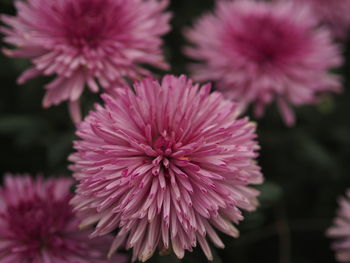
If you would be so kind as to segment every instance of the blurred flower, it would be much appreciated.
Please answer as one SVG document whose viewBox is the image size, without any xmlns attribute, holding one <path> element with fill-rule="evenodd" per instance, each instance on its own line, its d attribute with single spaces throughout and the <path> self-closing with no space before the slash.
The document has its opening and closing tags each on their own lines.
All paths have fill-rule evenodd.
<svg viewBox="0 0 350 263">
<path fill-rule="evenodd" d="M 328 26 L 335 37 L 339 39 L 346 39 L 350 26 L 350 0 L 286 0 L 289 1 L 295 1 L 298 5 L 309 4 L 313 10 L 315 15 L 326 25 Z"/>
<path fill-rule="evenodd" d="M 234 237 L 238 237 L 239 233 L 232 223 L 236 224 L 243 219 L 240 209 L 251 211 L 256 208 L 258 191 L 247 186 L 249 184 L 259 184 L 263 181 L 260 169 L 253 159 L 257 157 L 258 146 L 255 140 L 255 125 L 249 122 L 246 118 L 238 119 L 237 105 L 223 99 L 220 93 L 209 94 L 211 85 L 206 85 L 201 88 L 184 77 L 165 76 L 162 83 L 148 79 L 134 85 L 135 94 L 129 88 L 117 89 L 118 95 L 114 97 L 103 95 L 105 107 L 98 105 L 79 126 L 77 134 L 82 140 L 75 141 L 74 148 L 78 151 L 70 157 L 75 178 L 81 183 L 77 186 L 76 196 L 72 199 L 72 203 L 85 219 L 82 226 L 98 223 L 95 232 L 90 236 L 101 236 L 114 230 L 120 229 L 111 247 L 110 254 L 122 243 L 126 240 L 126 248 L 133 248 L 133 259 L 144 261 L 151 257 L 158 245 L 162 253 L 172 249 L 178 257 L 182 259 L 186 250 L 192 251 L 198 242 L 208 258 L 212 260 L 212 255 L 206 239 L 206 234 L 217 247 L 224 247 L 214 228 Z"/>
<path fill-rule="evenodd" d="M 334 225 L 327 230 L 327 236 L 338 240 L 333 244 L 333 248 L 336 252 L 336 257 L 338 261 L 343 262 L 350 262 L 350 199 L 349 201 L 350 195 L 350 188 L 346 194 L 345 199 L 344 197 L 340 198 L 339 203 L 340 207 L 337 213 L 337 216 L 334 221 Z"/>
<path fill-rule="evenodd" d="M 4 186 L 0 188 L 0 262 L 5 263 L 35 262 L 42 263 L 64 262 L 71 263 L 98 263 L 107 262 L 105 246 L 111 241 L 110 237 L 105 237 L 94 240 L 89 240 L 88 235 L 89 230 L 79 231 L 78 229 L 79 221 L 74 215 L 69 204 L 71 197 L 69 190 L 72 180 L 63 178 L 57 179 L 49 179 L 45 181 L 40 177 L 34 180 L 29 176 L 25 175 L 21 176 L 15 176 L 7 175 L 4 180 Z M 126 262 L 126 259 L 119 255 L 114 259 L 120 262 Z"/>
<path fill-rule="evenodd" d="M 2 21 L 9 27 L 2 27 L 1 31 L 5 34 L 5 42 L 18 48 L 16 50 L 4 49 L 4 53 L 9 56 L 31 58 L 34 65 L 19 77 L 18 82 L 23 83 L 34 77 L 42 75 L 56 75 L 55 79 L 45 87 L 47 91 L 43 103 L 44 107 L 48 107 L 54 104 L 58 104 L 65 100 L 70 100 L 70 108 L 73 119 L 79 121 L 79 111 L 78 100 L 82 93 L 85 86 L 89 87 L 91 91 L 97 92 L 100 84 L 103 88 L 108 89 L 125 82 L 124 78 L 135 79 L 151 73 L 140 64 L 146 64 L 163 69 L 168 69 L 168 65 L 164 61 L 161 48 L 162 43 L 161 36 L 170 30 L 169 24 L 170 14 L 163 12 L 168 4 L 168 0 L 58 0 L 60 1 L 35 0 L 19 1 L 15 1 L 18 13 L 16 17 L 2 15 Z"/>
<path fill-rule="evenodd" d="M 184 50 L 190 57 L 204 63 L 197 63 L 192 66 L 193 77 L 198 81 L 216 80 L 218 88 L 229 98 L 239 101 L 245 106 L 254 103 L 256 116 L 262 116 L 267 105 L 276 100 L 282 115 L 286 124 L 291 125 L 295 122 L 294 114 L 290 106 L 316 103 L 318 93 L 332 91 L 341 91 L 340 79 L 326 72 L 330 69 L 341 65 L 342 61 L 338 47 L 332 43 L 329 31 L 324 28 L 316 28 L 318 20 L 312 16 L 306 6 L 297 7 L 291 3 L 273 3 L 238 0 L 239 1 L 219 1 L 214 14 L 208 14 L 199 19 L 195 24 L 194 28 L 184 32 L 193 45 Z"/>
</svg>

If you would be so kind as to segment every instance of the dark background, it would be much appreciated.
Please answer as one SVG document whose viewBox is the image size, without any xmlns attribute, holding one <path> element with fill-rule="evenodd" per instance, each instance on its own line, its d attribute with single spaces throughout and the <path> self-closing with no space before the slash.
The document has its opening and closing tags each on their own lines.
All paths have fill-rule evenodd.
<svg viewBox="0 0 350 263">
<path fill-rule="evenodd" d="M 267 183 L 259 187 L 262 192 L 260 199 L 261 205 L 257 212 L 246 214 L 246 219 L 239 227 L 242 236 L 236 240 L 222 235 L 227 248 L 223 250 L 213 248 L 214 262 L 258 263 L 308 263 L 335 262 L 333 253 L 330 249 L 330 240 L 325 237 L 324 232 L 331 223 L 337 207 L 337 199 L 350 185 L 350 95 L 349 88 L 350 71 L 348 58 L 345 66 L 337 71 L 344 76 L 344 93 L 324 98 L 318 105 L 302 107 L 296 110 L 297 116 L 297 125 L 289 129 L 282 122 L 275 106 L 270 106 L 265 118 L 258 120 L 259 141 L 262 147 L 260 161 Z M 44 78 L 36 79 L 22 86 L 17 86 L 15 80 L 24 69 L 29 65 L 28 61 L 19 59 L 9 59 L 0 54 L 0 161 L 0 175 L 6 172 L 54 175 L 69 175 L 67 157 L 72 150 L 71 142 L 74 137 L 74 128 L 69 118 L 65 104 L 45 110 L 40 107 L 44 92 L 41 86 L 49 80 Z M 177 74 L 186 73 L 187 59 L 181 54 L 181 48 L 185 43 L 181 34 L 183 27 L 190 24 L 197 16 L 213 7 L 213 0 L 172 0 L 171 9 L 175 15 L 172 21 L 173 30 L 166 38 L 165 53 L 173 68 L 172 73 Z M 207 262 L 198 248 L 192 253 L 187 253 L 183 262 Z M 0 0 L 1 13 L 14 14 L 13 0 Z M 98 96 L 85 92 L 83 102 L 85 113 L 91 106 L 92 102 L 99 100 Z M 172 256 L 160 257 L 156 255 L 149 262 L 181 262 Z M 349 47 L 344 49 L 344 55 L 348 57 Z"/>
</svg>

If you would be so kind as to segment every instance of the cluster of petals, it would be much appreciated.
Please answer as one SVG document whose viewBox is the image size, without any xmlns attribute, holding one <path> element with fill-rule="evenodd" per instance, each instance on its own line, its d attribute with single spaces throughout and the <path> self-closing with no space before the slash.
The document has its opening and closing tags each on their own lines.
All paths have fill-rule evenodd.
<svg viewBox="0 0 350 263">
<path fill-rule="evenodd" d="M 305 4 L 310 5 L 313 12 L 313 15 L 319 18 L 320 22 L 329 27 L 333 35 L 338 39 L 343 40 L 347 38 L 350 27 L 350 15 L 349 17 L 350 9 L 350 0 L 278 0 L 281 1 L 292 1 L 299 5 L 303 5 Z"/>
<path fill-rule="evenodd" d="M 161 36 L 168 32 L 170 28 L 169 24 L 170 14 L 164 11 L 168 5 L 168 0 L 24 0 L 16 0 L 17 17 L 3 15 L 1 20 L 8 26 L 0 28 L 5 35 L 4 41 L 17 49 L 4 49 L 4 53 L 13 57 L 30 58 L 33 65 L 19 77 L 18 82 L 22 83 L 34 77 L 43 75 L 48 76 L 55 75 L 54 80 L 45 86 L 46 95 L 43 101 L 44 108 L 69 99 L 72 117 L 78 120 L 78 100 L 86 85 L 92 92 L 97 92 L 100 86 L 108 90 L 112 86 L 124 83 L 126 79 L 137 79 L 150 73 L 143 65 L 149 65 L 166 70 L 168 66 L 164 60 L 161 48 L 162 44 Z"/>
<path fill-rule="evenodd" d="M 111 246 L 110 255 L 124 242 L 127 249 L 133 248 L 133 259 L 144 261 L 151 257 L 158 247 L 161 252 L 172 251 L 181 259 L 187 249 L 191 251 L 198 243 L 208 258 L 213 259 L 207 237 L 218 247 L 225 247 L 217 234 L 215 228 L 233 237 L 238 237 L 239 233 L 234 225 L 243 219 L 241 209 L 249 211 L 256 209 L 258 191 L 248 185 L 262 183 L 260 169 L 255 160 L 259 146 L 255 140 L 255 125 L 246 118 L 239 118 L 238 106 L 230 101 L 224 100 L 221 94 L 216 92 L 210 93 L 210 85 L 200 86 L 183 76 L 179 77 L 168 75 L 160 82 L 149 78 L 134 84 L 134 91 L 128 88 L 119 88 L 115 97 L 103 94 L 104 106 L 99 105 L 79 124 L 77 134 L 81 139 L 74 142 L 75 153 L 70 156 L 71 168 L 78 183 L 76 194 L 71 203 L 83 219 L 82 227 L 97 223 L 95 230 L 90 236 L 95 237 L 119 230 Z"/>
<path fill-rule="evenodd" d="M 337 240 L 333 243 L 333 248 L 336 253 L 336 257 L 339 262 L 350 262 L 350 204 L 350 189 L 346 192 L 346 196 L 339 199 L 339 209 L 337 213 L 337 217 L 334 220 L 333 226 L 330 227 L 327 231 L 327 236 Z"/>
<path fill-rule="evenodd" d="M 245 107 L 253 103 L 256 116 L 262 116 L 268 103 L 276 102 L 286 124 L 292 125 L 296 120 L 291 106 L 317 103 L 320 95 L 326 92 L 339 92 L 341 88 L 340 78 L 328 72 L 331 69 L 340 66 L 342 61 L 339 47 L 332 42 L 331 34 L 327 28 L 319 27 L 318 19 L 314 16 L 307 5 L 300 5 L 290 2 L 261 2 L 245 0 L 237 0 L 235 1 L 218 1 L 214 13 L 206 14 L 195 22 L 194 27 L 186 30 L 185 34 L 191 44 L 184 50 L 187 55 L 198 62 L 192 64 L 190 68 L 194 79 L 198 81 L 215 81 L 217 86 L 227 98 L 239 101 Z"/>
<path fill-rule="evenodd" d="M 107 259 L 106 245 L 112 240 L 110 236 L 102 237 L 95 240 L 89 240 L 88 236 L 89 230 L 78 231 L 79 221 L 74 215 L 69 203 L 72 196 L 68 191 L 73 182 L 73 179 L 57 178 L 45 180 L 41 177 L 34 179 L 28 175 L 7 175 L 4 179 L 4 185 L 0 189 L 0 262 L 5 263 L 101 263 L 113 262 Z M 126 262 L 126 258 L 116 255 L 113 260 L 116 262 Z"/>
</svg>

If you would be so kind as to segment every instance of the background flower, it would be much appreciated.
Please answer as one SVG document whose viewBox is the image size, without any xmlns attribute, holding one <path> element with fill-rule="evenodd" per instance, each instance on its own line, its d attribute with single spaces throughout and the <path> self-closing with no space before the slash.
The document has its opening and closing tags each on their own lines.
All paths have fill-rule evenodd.
<svg viewBox="0 0 350 263">
<path fill-rule="evenodd" d="M 94 92 L 98 91 L 100 85 L 106 89 L 124 82 L 124 78 L 135 79 L 150 73 L 142 64 L 146 64 L 163 69 L 168 69 L 168 65 L 164 61 L 161 48 L 162 42 L 160 37 L 169 31 L 169 23 L 170 15 L 164 11 L 168 4 L 168 0 L 61 0 L 55 1 L 39 0 L 15 1 L 18 14 L 14 17 L 3 15 L 1 20 L 9 27 L 2 27 L 1 31 L 6 35 L 4 41 L 18 48 L 14 50 L 4 49 L 4 53 L 8 56 L 30 58 L 33 64 L 31 68 L 27 70 L 19 77 L 18 82 L 23 83 L 34 77 L 42 75 L 56 75 L 55 79 L 45 87 L 47 92 L 43 102 L 44 107 L 48 107 L 54 104 L 58 104 L 65 100 L 71 100 L 70 108 L 72 116 L 75 120 L 79 120 L 78 100 L 86 84 Z"/>
<path fill-rule="evenodd" d="M 80 212 L 85 219 L 82 226 L 98 223 L 95 232 L 90 236 L 101 236 L 119 228 L 119 231 L 111 247 L 111 254 L 126 239 L 126 248 L 133 248 L 134 259 L 145 261 L 150 258 L 158 246 L 163 250 L 172 249 L 179 258 L 183 258 L 186 250 L 191 250 L 198 242 L 209 260 L 213 257 L 206 239 L 208 236 L 217 247 L 225 247 L 214 228 L 234 237 L 238 237 L 239 233 L 234 225 L 243 219 L 240 209 L 251 211 L 258 205 L 256 198 L 258 191 L 246 186 L 250 184 L 258 184 L 262 182 L 262 176 L 259 168 L 253 159 L 257 157 L 256 151 L 259 147 L 255 141 L 255 126 L 245 118 L 239 119 L 236 105 L 223 99 L 219 93 L 209 94 L 210 86 L 199 87 L 184 77 L 165 76 L 162 83 L 148 79 L 134 85 L 136 95 L 128 88 L 116 90 L 119 95 L 114 97 L 103 96 L 105 107 L 97 106 L 79 126 L 77 134 L 82 140 L 75 141 L 74 146 L 77 152 L 70 157 L 75 177 L 79 182 L 75 196 L 72 201 L 76 211 Z"/>
<path fill-rule="evenodd" d="M 340 207 L 337 213 L 337 217 L 335 218 L 333 226 L 330 227 L 327 232 L 327 236 L 333 238 L 337 239 L 332 246 L 336 253 L 336 257 L 338 261 L 343 262 L 350 262 L 350 199 L 349 201 L 350 195 L 350 190 L 347 190 L 346 197 L 339 198 L 339 205 Z"/>
<path fill-rule="evenodd" d="M 213 14 L 204 15 L 195 24 L 193 28 L 186 31 L 187 38 L 194 45 L 185 49 L 186 53 L 192 58 L 201 62 L 192 65 L 191 69 L 195 80 L 202 81 L 214 80 L 218 88 L 229 98 L 241 102 L 244 106 L 254 104 L 256 115 L 261 117 L 264 113 L 266 105 L 276 101 L 286 124 L 291 125 L 295 120 L 291 105 L 313 104 L 317 101 L 319 93 L 341 91 L 341 85 L 338 78 L 326 72 L 331 68 L 341 66 L 342 60 L 338 48 L 332 41 L 329 32 L 324 28 L 316 28 L 318 21 L 309 11 L 306 6 L 297 6 L 290 3 L 271 3 L 240 0 L 236 1 L 219 1 Z"/>
<path fill-rule="evenodd" d="M 350 9 L 350 0 L 331 0 L 333 1 L 327 0 L 286 0 L 289 1 L 293 1 L 300 5 L 309 4 L 313 10 L 313 15 L 317 16 L 323 23 L 329 27 L 333 35 L 337 38 L 344 40 L 347 38 L 348 33 L 350 26 L 350 15 L 349 17 Z"/>
<path fill-rule="evenodd" d="M 246 263 L 264 262 L 273 263 L 289 262 L 326 263 L 336 263 L 334 252 L 330 249 L 329 240 L 324 233 L 334 215 L 336 204 L 335 200 L 350 184 L 350 164 L 349 160 L 350 150 L 350 117 L 350 89 L 346 88 L 350 80 L 349 62 L 336 71 L 344 78 L 344 92 L 339 96 L 323 96 L 317 104 L 295 108 L 298 118 L 298 124 L 291 129 L 283 125 L 277 111 L 272 107 L 268 107 L 263 119 L 259 119 L 258 131 L 260 148 L 259 163 L 266 177 L 265 183 L 256 187 L 260 190 L 259 201 L 259 209 L 252 213 L 244 213 L 244 219 L 239 225 L 241 238 L 235 239 L 218 233 L 225 245 L 225 249 L 211 248 L 215 263 L 225 262 Z M 72 152 L 72 142 L 75 130 L 74 125 L 67 118 L 66 106 L 62 105 L 43 111 L 40 102 L 46 90 L 39 88 L 46 80 L 42 77 L 35 78 L 18 89 L 15 80 L 23 69 L 28 68 L 28 60 L 10 58 L 0 52 L 0 77 L 1 81 L 0 96 L 0 174 L 9 171 L 26 171 L 34 174 L 38 171 L 43 171 L 48 178 L 53 174 L 67 174 L 67 155 Z M 165 38 L 165 48 L 173 73 L 180 74 L 186 72 L 190 60 L 180 49 L 187 44 L 182 34 L 183 28 L 188 27 L 200 15 L 213 10 L 213 0 L 178 0 L 170 2 L 169 12 L 173 13 L 172 30 Z M 191 253 L 187 253 L 180 263 L 208 263 L 198 244 Z M 156 252 L 149 262 L 156 263 L 178 262 L 174 253 L 160 256 Z M 0 13 L 15 15 L 14 0 L 0 0 Z M 97 98 L 95 94 L 86 91 L 82 99 L 84 108 L 88 108 Z M 345 46 L 343 57 L 350 61 L 349 42 Z"/>
<path fill-rule="evenodd" d="M 69 205 L 69 201 L 72 196 L 69 192 L 69 188 L 73 183 L 71 179 L 62 178 L 54 179 L 54 178 L 44 181 L 42 177 L 34 179 L 27 175 L 18 176 L 7 175 L 4 180 L 4 186 L 0 188 L 0 261 L 4 263 L 20 263 L 24 262 L 53 263 L 63 262 L 72 263 L 98 263 L 107 262 L 106 253 L 106 245 L 112 240 L 108 236 L 94 240 L 89 240 L 88 234 L 89 230 L 79 231 L 78 229 L 79 221 L 74 215 Z M 126 258 L 120 255 L 115 257 L 113 262 L 126 262 Z"/>
</svg>

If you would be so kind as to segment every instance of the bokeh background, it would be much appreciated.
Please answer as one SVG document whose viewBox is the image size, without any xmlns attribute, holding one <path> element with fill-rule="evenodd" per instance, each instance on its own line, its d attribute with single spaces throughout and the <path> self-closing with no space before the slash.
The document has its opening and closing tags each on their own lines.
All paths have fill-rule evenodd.
<svg viewBox="0 0 350 263">
<path fill-rule="evenodd" d="M 350 68 L 349 43 L 344 48 L 344 54 L 347 58 L 346 65 L 337 71 L 344 77 L 344 94 L 323 98 L 319 105 L 297 108 L 297 125 L 289 129 L 282 122 L 275 106 L 270 106 L 265 117 L 258 121 L 259 142 L 262 148 L 259 160 L 266 179 L 265 185 L 259 187 L 262 192 L 260 199 L 261 205 L 257 212 L 246 214 L 246 219 L 239 227 L 242 236 L 236 240 L 222 235 L 227 248 L 223 250 L 213 248 L 216 263 L 253 263 L 257 262 L 276 263 L 310 263 L 335 262 L 333 253 L 330 247 L 330 240 L 325 237 L 324 232 L 331 223 L 337 207 L 337 199 L 350 185 Z M 74 127 L 69 118 L 65 104 L 45 110 L 40 107 L 44 92 L 41 86 L 49 80 L 44 78 L 36 79 L 23 86 L 16 85 L 16 78 L 28 65 L 27 61 L 19 59 L 9 59 L 0 54 L 0 161 L 0 175 L 9 172 L 69 176 L 67 157 L 72 150 L 72 141 L 74 137 Z M 166 38 L 165 53 L 172 66 L 171 73 L 178 74 L 186 73 L 187 58 L 182 54 L 181 49 L 185 43 L 182 34 L 183 27 L 190 26 L 194 19 L 213 8 L 213 0 L 173 0 L 170 8 L 174 14 L 172 22 L 173 30 Z M 192 254 L 188 253 L 182 261 L 172 256 L 161 257 L 156 255 L 149 262 L 169 263 L 182 262 L 208 262 L 198 248 Z M 99 96 L 85 93 L 83 99 L 84 112 L 88 111 L 94 102 L 99 101 Z M 0 0 L 0 13 L 14 14 L 13 0 Z"/>
</svg>

